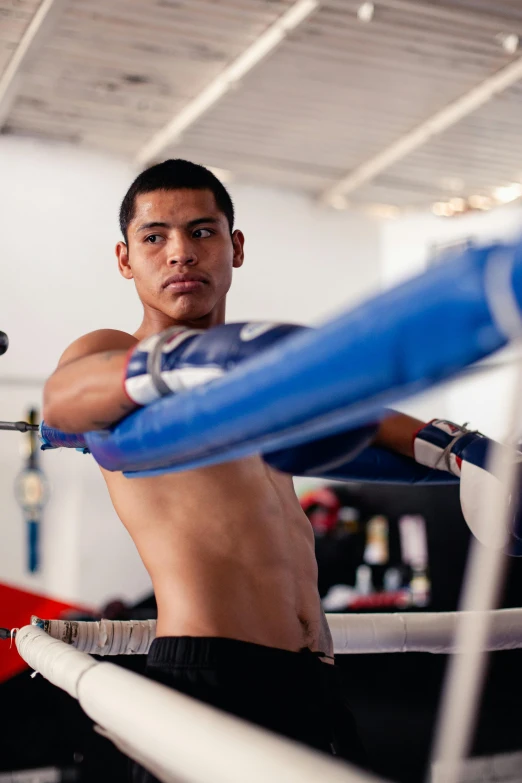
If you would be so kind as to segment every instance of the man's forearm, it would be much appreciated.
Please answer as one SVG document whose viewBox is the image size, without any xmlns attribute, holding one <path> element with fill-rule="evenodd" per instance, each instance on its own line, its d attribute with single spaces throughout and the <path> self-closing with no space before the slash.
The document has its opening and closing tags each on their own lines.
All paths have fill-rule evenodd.
<svg viewBox="0 0 522 783">
<path fill-rule="evenodd" d="M 128 397 L 124 391 L 123 378 L 127 357 L 127 351 L 113 350 L 94 354 L 77 359 L 60 366 L 46 383 L 44 391 L 43 417 L 48 425 L 66 432 L 82 432 L 105 428 L 122 418 L 137 407 Z"/>
<path fill-rule="evenodd" d="M 374 441 L 374 445 L 380 446 L 394 451 L 405 456 L 412 458 L 414 457 L 413 444 L 416 433 L 423 427 L 425 423 L 412 417 L 399 413 L 395 413 L 382 421 Z"/>
</svg>

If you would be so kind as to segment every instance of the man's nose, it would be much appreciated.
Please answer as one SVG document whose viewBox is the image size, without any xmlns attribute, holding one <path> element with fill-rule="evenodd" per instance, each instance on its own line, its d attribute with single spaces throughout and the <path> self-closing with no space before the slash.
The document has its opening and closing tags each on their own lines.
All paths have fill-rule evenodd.
<svg viewBox="0 0 522 783">
<path fill-rule="evenodd" d="M 197 257 L 193 242 L 186 238 L 182 237 L 177 237 L 179 238 L 172 239 L 168 248 L 168 264 L 172 266 L 175 265 L 182 266 L 189 265 L 193 265 L 197 263 Z"/>
</svg>

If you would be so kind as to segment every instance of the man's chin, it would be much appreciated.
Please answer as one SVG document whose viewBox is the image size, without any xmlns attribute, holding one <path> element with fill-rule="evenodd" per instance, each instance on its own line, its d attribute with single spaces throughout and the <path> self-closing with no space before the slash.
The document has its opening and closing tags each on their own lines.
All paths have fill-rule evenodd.
<svg viewBox="0 0 522 783">
<path fill-rule="evenodd" d="M 203 322 L 211 317 L 213 307 L 195 306 L 196 302 L 183 307 L 177 306 L 169 310 L 168 315 L 175 321 L 185 323 L 196 323 Z"/>
</svg>

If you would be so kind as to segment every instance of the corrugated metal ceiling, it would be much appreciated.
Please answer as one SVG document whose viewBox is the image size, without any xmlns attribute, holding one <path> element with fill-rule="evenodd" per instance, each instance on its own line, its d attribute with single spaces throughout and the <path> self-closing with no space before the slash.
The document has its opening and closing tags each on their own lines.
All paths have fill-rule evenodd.
<svg viewBox="0 0 522 783">
<path fill-rule="evenodd" d="M 189 128 L 177 144 L 166 149 L 163 155 L 185 156 L 232 172 L 236 178 L 301 189 L 317 195 L 421 123 L 521 55 L 505 52 L 498 35 L 522 33 L 522 7 L 519 1 L 454 0 L 450 3 L 424 0 L 376 0 L 373 22 L 364 24 L 356 18 L 360 2 L 349 0 L 324 0 L 319 9 L 221 100 Z M 2 132 L 63 140 L 132 159 L 147 141 L 293 4 L 290 0 L 113 0 L 68 0 L 53 31 L 23 69 L 16 97 Z M 519 135 L 522 87 L 519 83 L 349 195 L 351 202 L 423 207 L 454 192 L 446 183 L 460 181 L 463 195 L 485 191 L 522 177 Z M 39 4 L 34 0 L 0 0 L 0 74 Z"/>
</svg>

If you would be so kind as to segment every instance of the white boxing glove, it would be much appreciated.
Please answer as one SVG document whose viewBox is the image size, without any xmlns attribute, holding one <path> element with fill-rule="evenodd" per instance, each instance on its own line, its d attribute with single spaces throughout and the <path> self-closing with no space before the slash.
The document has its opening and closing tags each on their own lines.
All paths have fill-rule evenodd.
<svg viewBox="0 0 522 783">
<path fill-rule="evenodd" d="M 478 432 L 471 431 L 445 420 L 435 419 L 418 431 L 414 440 L 414 457 L 417 462 L 433 469 L 446 470 L 460 478 L 460 496 L 462 513 L 471 531 L 480 542 L 489 547 L 503 548 L 508 555 L 522 556 L 522 516 L 518 511 L 518 498 L 514 499 L 508 530 L 500 531 L 495 526 L 497 519 L 485 520 L 481 507 L 484 500 L 484 486 L 489 484 L 489 490 L 503 496 L 499 491 L 499 479 L 487 469 L 492 448 L 496 443 Z M 508 456 L 518 462 L 522 461 L 522 454 L 514 451 Z M 499 507 L 499 517 L 503 513 Z"/>
</svg>

